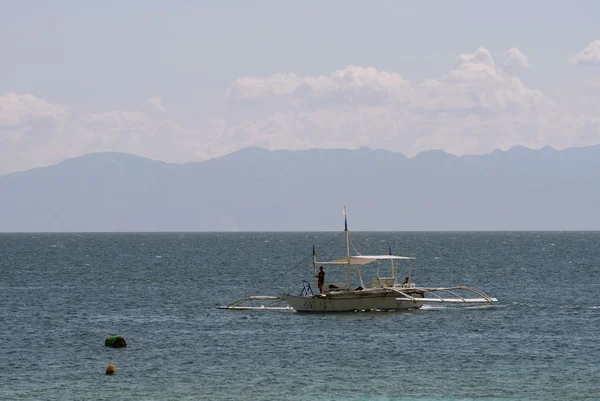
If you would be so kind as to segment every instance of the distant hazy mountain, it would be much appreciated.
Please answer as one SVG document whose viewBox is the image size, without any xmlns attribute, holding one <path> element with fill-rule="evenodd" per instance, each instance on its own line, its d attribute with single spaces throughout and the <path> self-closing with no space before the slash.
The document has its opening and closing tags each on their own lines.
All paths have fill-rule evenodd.
<svg viewBox="0 0 600 401">
<path fill-rule="evenodd" d="M 51 166 L 0 177 L 0 231 L 246 231 L 337 230 L 343 228 L 342 206 L 347 205 L 350 229 L 360 230 L 600 230 L 600 145 L 559 151 L 549 148 L 535 150 L 519 147 L 480 156 L 455 156 L 439 151 L 424 152 L 411 159 L 399 154 L 381 150 L 360 149 L 354 150 L 269 151 L 257 148 L 250 148 L 204 162 L 181 164 L 165 163 L 119 153 L 90 154 Z"/>
</svg>

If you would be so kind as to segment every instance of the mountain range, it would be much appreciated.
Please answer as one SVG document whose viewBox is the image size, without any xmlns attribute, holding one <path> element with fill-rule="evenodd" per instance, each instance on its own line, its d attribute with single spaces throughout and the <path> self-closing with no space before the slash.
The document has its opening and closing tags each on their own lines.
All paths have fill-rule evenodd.
<svg viewBox="0 0 600 401">
<path fill-rule="evenodd" d="M 161 162 L 122 153 L 96 153 L 66 160 L 56 165 L 0 176 L 0 232 L 168 231 L 333 231 L 343 229 L 342 207 L 347 206 L 350 229 L 381 231 L 450 230 L 600 230 L 600 145 L 558 151 L 549 147 L 534 150 L 519 146 L 485 155 L 456 156 L 440 151 L 426 151 L 412 158 L 389 151 L 363 148 L 352 150 L 343 149 L 292 151 L 249 148 L 207 161 L 181 164 Z"/>
</svg>

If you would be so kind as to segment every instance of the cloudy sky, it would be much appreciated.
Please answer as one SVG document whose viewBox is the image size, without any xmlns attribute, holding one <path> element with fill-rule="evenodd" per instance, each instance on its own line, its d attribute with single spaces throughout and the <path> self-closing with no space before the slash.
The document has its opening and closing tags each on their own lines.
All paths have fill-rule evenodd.
<svg viewBox="0 0 600 401">
<path fill-rule="evenodd" d="M 481 154 L 518 145 L 562 148 L 600 143 L 600 2 L 592 1 L 327 1 L 256 1 L 252 2 L 192 1 L 0 1 L 0 174 L 53 164 L 66 158 L 99 151 L 120 151 L 161 160 L 179 162 L 203 160 L 253 145 L 271 149 L 354 148 L 363 146 L 387 149 L 412 156 L 423 150 L 440 149 L 456 154 Z"/>
</svg>

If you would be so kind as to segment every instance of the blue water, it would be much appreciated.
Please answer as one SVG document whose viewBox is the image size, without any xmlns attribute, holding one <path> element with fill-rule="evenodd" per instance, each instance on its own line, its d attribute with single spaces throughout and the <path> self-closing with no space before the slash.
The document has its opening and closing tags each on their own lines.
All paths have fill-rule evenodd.
<svg viewBox="0 0 600 401">
<path fill-rule="evenodd" d="M 568 232 L 496 233 L 353 233 L 352 244 L 362 253 L 386 253 L 390 244 L 395 254 L 416 256 L 412 276 L 417 285 L 440 286 L 462 283 L 479 288 L 500 300 L 496 306 L 425 306 L 421 311 L 306 315 L 285 311 L 229 311 L 214 308 L 251 294 L 272 295 L 282 291 L 300 292 L 300 279 L 312 279 L 311 251 L 314 243 L 320 260 L 344 255 L 344 238 L 338 233 L 272 233 L 0 234 L 0 400 L 342 400 L 599 400 L 600 392 L 600 233 Z M 119 333 L 128 339 L 128 348 L 114 349 L 103 346 L 105 336 Z M 118 367 L 114 377 L 103 374 L 109 363 Z M 336 273 L 329 267 L 328 279 Z"/>
</svg>

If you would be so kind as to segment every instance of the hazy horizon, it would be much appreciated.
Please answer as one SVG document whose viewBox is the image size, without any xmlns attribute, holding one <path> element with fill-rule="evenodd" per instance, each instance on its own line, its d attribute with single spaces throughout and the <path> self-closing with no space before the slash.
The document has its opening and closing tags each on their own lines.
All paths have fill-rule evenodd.
<svg viewBox="0 0 600 401">
<path fill-rule="evenodd" d="M 428 152 L 434 152 L 439 151 L 455 157 L 474 156 L 484 156 L 496 152 L 505 152 L 515 148 L 524 148 L 530 150 L 541 150 L 545 148 L 556 150 L 558 150 L 550 146 L 546 146 L 539 148 L 530 148 L 520 145 L 516 145 L 506 150 L 497 149 L 481 154 L 466 154 L 460 155 L 437 149 L 432 149 L 424 150 L 412 156 L 408 156 L 400 152 L 391 151 L 383 149 L 365 147 L 353 148 L 331 148 L 327 149 L 321 148 L 313 148 L 296 150 L 284 149 L 269 149 L 256 146 L 251 146 L 232 151 L 223 155 L 205 159 L 200 161 L 214 160 L 224 156 L 230 155 L 250 149 L 254 148 L 267 151 L 268 152 L 281 151 L 298 152 L 316 150 L 352 150 L 365 149 L 379 151 L 386 151 L 406 157 L 408 159 L 413 159 Z M 47 166 L 35 167 L 4 174 L 0 174 L 0 177 L 12 174 L 28 171 L 34 169 L 54 166 L 68 160 L 72 160 L 91 155 L 109 154 L 113 153 L 118 154 L 122 154 L 147 159 L 152 161 L 163 162 L 173 164 L 181 164 L 194 163 L 198 161 L 180 162 L 173 162 L 157 158 L 147 157 L 132 153 L 113 151 L 108 151 L 106 152 L 91 152 L 71 157 L 67 157 Z"/>
<path fill-rule="evenodd" d="M 483 2 L 473 0 L 402 2 L 384 0 L 287 3 L 272 0 L 220 2 L 213 0 L 167 3 L 156 0 L 107 1 L 96 4 L 67 0 L 48 3 L 0 2 L 0 43 L 4 63 L 0 63 L 0 231 L 131 232 L 337 231 L 341 206 L 348 206 L 352 229 L 359 231 L 539 231 L 600 229 L 596 208 L 600 201 L 600 55 L 599 2 L 587 0 L 568 2 L 527 1 Z"/>
<path fill-rule="evenodd" d="M 68 160 L 56 165 L 0 177 L 0 231 L 7 232 L 314 232 L 342 230 L 341 208 L 346 205 L 351 231 L 445 231 L 594 231 L 600 229 L 600 215 L 596 212 L 600 199 L 600 145 L 558 151 L 550 149 L 534 150 L 522 147 L 480 156 L 453 156 L 443 152 L 426 152 L 412 159 L 391 151 L 367 149 L 345 150 L 270 151 L 258 148 L 248 148 L 226 156 L 201 162 L 182 164 L 161 162 L 122 153 L 98 153 Z"/>
</svg>

